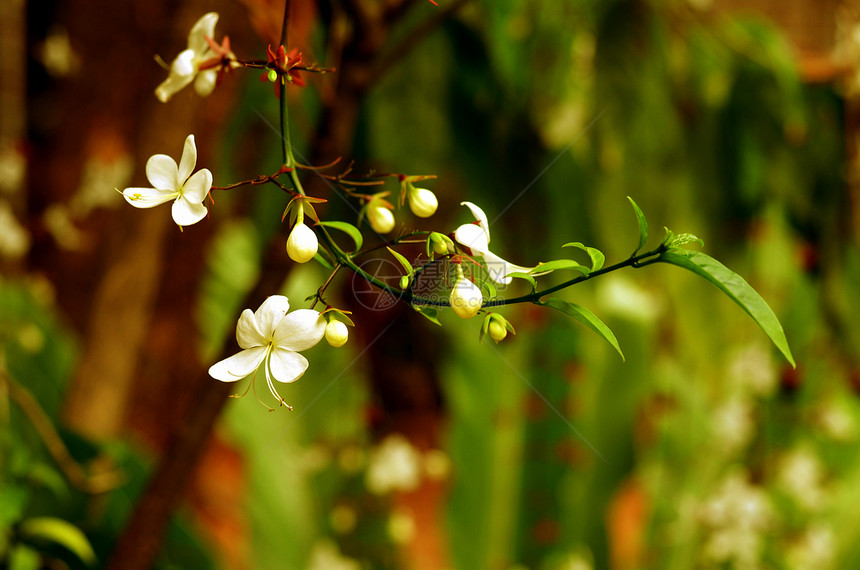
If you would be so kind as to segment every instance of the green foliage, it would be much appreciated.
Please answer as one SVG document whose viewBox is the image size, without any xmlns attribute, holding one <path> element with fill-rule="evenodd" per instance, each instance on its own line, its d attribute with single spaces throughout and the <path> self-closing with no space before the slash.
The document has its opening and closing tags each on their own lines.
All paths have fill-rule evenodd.
<svg viewBox="0 0 860 570">
<path fill-rule="evenodd" d="M 602 337 L 613 346 L 623 360 L 624 356 L 617 339 L 611 330 L 595 315 L 590 310 L 578 305 L 564 301 L 558 298 L 551 297 L 540 302 L 541 305 L 549 307 L 565 313 L 586 326 Z"/>
</svg>

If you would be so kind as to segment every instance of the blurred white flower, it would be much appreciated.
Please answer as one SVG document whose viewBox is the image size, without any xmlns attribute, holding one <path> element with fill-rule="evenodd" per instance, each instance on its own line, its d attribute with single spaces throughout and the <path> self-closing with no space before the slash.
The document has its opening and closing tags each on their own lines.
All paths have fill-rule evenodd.
<svg viewBox="0 0 860 570">
<path fill-rule="evenodd" d="M 765 346 L 757 345 L 747 345 L 734 351 L 734 356 L 730 357 L 728 374 L 731 379 L 736 382 L 746 391 L 758 396 L 770 396 L 776 388 L 778 383 L 777 369 L 770 352 Z"/>
<path fill-rule="evenodd" d="M 421 472 L 421 454 L 409 442 L 405 437 L 399 434 L 393 434 L 388 436 L 371 452 L 365 476 L 365 484 L 372 493 L 379 495 L 395 491 L 408 491 L 417 488 L 420 482 Z"/>
<path fill-rule="evenodd" d="M 156 88 L 155 93 L 158 99 L 163 102 L 167 102 L 174 94 L 181 90 L 193 81 L 195 90 L 199 95 L 204 96 L 210 95 L 216 85 L 220 66 L 212 66 L 207 68 L 205 64 L 223 57 L 235 59 L 233 55 L 229 50 L 229 42 L 225 40 L 223 47 L 214 43 L 214 29 L 219 17 L 218 13 L 210 12 L 201 17 L 194 25 L 188 35 L 188 47 L 175 58 L 170 67 L 168 78 Z M 213 50 L 213 46 L 218 48 L 217 52 Z"/>
<path fill-rule="evenodd" d="M 809 511 L 820 510 L 824 505 L 827 493 L 824 487 L 825 472 L 823 463 L 815 452 L 808 446 L 800 446 L 782 455 L 778 462 L 776 476 L 778 487 L 785 492 L 799 505 Z"/>
<path fill-rule="evenodd" d="M 755 433 L 755 428 L 753 420 L 753 407 L 751 402 L 744 398 L 736 397 L 722 403 L 713 410 L 710 419 L 712 436 L 715 441 L 715 446 L 721 450 L 725 455 L 731 456 L 745 449 L 752 439 Z"/>
<path fill-rule="evenodd" d="M 330 539 L 324 538 L 316 541 L 311 552 L 310 558 L 308 563 L 307 570 L 361 570 L 362 567 L 359 561 L 342 555 L 336 543 Z"/>
<path fill-rule="evenodd" d="M 790 570 L 806 570 L 810 569 L 827 570 L 834 567 L 837 550 L 836 541 L 833 530 L 829 527 L 822 524 L 816 524 L 809 528 L 796 540 L 791 543 L 784 549 L 786 566 Z"/>
<path fill-rule="evenodd" d="M 840 442 L 849 442 L 854 441 L 857 437 L 858 427 L 855 418 L 844 401 L 834 399 L 820 405 L 815 412 L 815 420 L 817 424 L 827 437 Z"/>
<path fill-rule="evenodd" d="M 737 567 L 752 567 L 759 559 L 764 547 L 764 535 L 773 520 L 773 512 L 772 507 L 764 491 L 759 487 L 750 484 L 746 473 L 739 471 L 727 475 L 715 493 L 699 507 L 699 518 L 708 530 L 702 555 L 711 562 L 722 563 L 733 563 Z"/>
<path fill-rule="evenodd" d="M 290 306 L 287 297 L 276 295 L 267 298 L 255 313 L 246 308 L 238 321 L 236 333 L 238 345 L 244 350 L 215 364 L 208 371 L 213 378 L 225 382 L 237 381 L 255 372 L 263 363 L 267 385 L 272 395 L 281 403 L 285 403 L 275 388 L 273 380 L 284 383 L 293 382 L 300 378 L 308 367 L 308 360 L 298 352 L 314 347 L 324 336 L 326 321 L 316 310 L 302 309 L 288 313 Z"/>
<path fill-rule="evenodd" d="M 197 152 L 194 135 L 189 135 L 186 139 L 179 167 L 171 157 L 161 154 L 151 156 L 146 165 L 146 175 L 153 188 L 126 188 L 122 193 L 129 203 L 138 208 L 151 208 L 172 200 L 172 216 L 175 223 L 181 227 L 195 224 L 206 216 L 207 210 L 203 203 L 212 185 L 212 173 L 207 169 L 202 169 L 192 175 L 197 159 Z"/>
<path fill-rule="evenodd" d="M 30 245 L 30 235 L 24 226 L 19 223 L 8 202 L 4 200 L 0 200 L 0 257 L 4 257 L 12 259 L 19 258 L 26 254 Z"/>
</svg>

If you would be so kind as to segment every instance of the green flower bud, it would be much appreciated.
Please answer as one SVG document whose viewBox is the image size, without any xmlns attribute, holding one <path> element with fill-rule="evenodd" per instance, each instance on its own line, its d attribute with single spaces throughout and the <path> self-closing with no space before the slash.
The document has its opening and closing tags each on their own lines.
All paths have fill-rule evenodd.
<svg viewBox="0 0 860 570">
<path fill-rule="evenodd" d="M 395 219 L 391 210 L 385 207 L 371 203 L 367 211 L 367 217 L 373 230 L 381 234 L 389 233 L 395 227 Z"/>
<path fill-rule="evenodd" d="M 399 285 L 402 290 L 406 290 L 408 288 L 409 284 L 410 281 L 408 276 L 405 275 L 400 278 Z"/>
<path fill-rule="evenodd" d="M 490 337 L 497 343 L 502 340 L 507 336 L 507 330 L 504 324 L 500 323 L 498 319 L 492 319 L 489 324 L 488 329 L 488 333 Z"/>
<path fill-rule="evenodd" d="M 268 80 L 273 83 L 277 81 L 278 77 L 276 70 L 272 69 L 270 69 L 267 76 Z"/>
<path fill-rule="evenodd" d="M 411 187 L 411 184 L 406 196 L 411 210 L 416 216 L 424 218 L 428 217 L 434 214 L 438 206 L 438 201 L 434 193 L 428 189 Z"/>
</svg>

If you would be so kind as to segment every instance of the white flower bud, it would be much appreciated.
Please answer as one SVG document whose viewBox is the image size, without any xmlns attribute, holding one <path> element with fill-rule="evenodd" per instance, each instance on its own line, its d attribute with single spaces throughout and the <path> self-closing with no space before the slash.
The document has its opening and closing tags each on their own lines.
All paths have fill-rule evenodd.
<svg viewBox="0 0 860 570">
<path fill-rule="evenodd" d="M 334 347 L 341 347 L 348 341 L 348 329 L 346 323 L 333 319 L 327 323 L 325 330 L 325 338 L 330 345 Z"/>
<path fill-rule="evenodd" d="M 407 194 L 407 198 L 410 208 L 415 215 L 419 217 L 425 218 L 434 214 L 438 206 L 438 202 L 437 198 L 433 192 L 427 189 L 421 188 L 410 188 Z"/>
<path fill-rule="evenodd" d="M 395 219 L 391 210 L 383 206 L 372 204 L 368 207 L 367 216 L 370 224 L 373 230 L 381 234 L 389 233 L 395 227 Z"/>
<path fill-rule="evenodd" d="M 294 227 L 289 236 L 286 245 L 286 249 L 289 256 L 292 260 L 298 263 L 305 263 L 314 257 L 318 250 L 318 239 L 315 233 L 307 226 L 303 223 L 297 223 Z"/>
<path fill-rule="evenodd" d="M 451 292 L 449 300 L 450 305 L 456 314 L 461 318 L 465 319 L 473 317 L 477 314 L 482 305 L 482 295 L 480 289 L 473 283 L 464 277 L 462 271 L 458 265 L 458 278 Z"/>
</svg>

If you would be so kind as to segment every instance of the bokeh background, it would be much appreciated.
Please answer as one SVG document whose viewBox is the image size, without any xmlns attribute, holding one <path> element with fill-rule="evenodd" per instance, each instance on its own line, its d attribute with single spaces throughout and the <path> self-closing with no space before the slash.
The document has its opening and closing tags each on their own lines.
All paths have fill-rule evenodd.
<svg viewBox="0 0 860 570">
<path fill-rule="evenodd" d="M 566 256 L 561 244 L 576 240 L 603 250 L 609 263 L 629 257 L 639 235 L 626 195 L 634 198 L 650 220 L 654 244 L 665 227 L 703 237 L 706 250 L 756 286 L 782 320 L 798 366 L 787 365 L 748 316 L 707 282 L 669 265 L 619 271 L 564 291 L 564 298 L 590 308 L 614 330 L 627 357 L 624 363 L 606 342 L 560 313 L 521 304 L 501 311 L 518 332 L 501 343 L 478 342 L 480 323 L 442 314 L 440 328 L 403 306 L 368 301 L 367 289 L 342 274 L 328 291 L 357 323 L 345 348 L 314 347 L 306 376 L 281 391 L 295 409 L 269 412 L 250 395 L 240 399 L 205 373 L 211 363 L 238 350 L 232 334 L 239 312 L 280 291 L 298 308 L 327 277 L 314 262 L 298 267 L 285 256 L 284 194 L 269 186 L 217 194 L 208 219 L 179 233 L 166 208 L 132 209 L 114 189 L 146 185 L 144 162 L 155 152 L 178 157 L 186 135 L 195 133 L 200 160 L 220 186 L 278 169 L 277 101 L 255 72 L 235 72 L 204 100 L 188 88 L 164 105 L 152 93 L 165 74 L 152 56 L 170 61 L 184 46 L 188 29 L 206 11 L 220 12 L 216 39 L 227 34 L 238 57 L 260 59 L 279 34 L 284 5 L 278 0 L 152 0 L 145 2 L 6 0 L 0 6 L 0 518 L 0 568 L 211 568 L 552 570 L 733 568 L 832 569 L 860 567 L 860 375 L 858 218 L 860 179 L 860 7 L 835 0 L 592 0 L 577 2 L 491 0 L 352 0 L 292 3 L 289 44 L 336 73 L 308 77 L 308 87 L 290 90 L 294 142 L 307 163 L 355 160 L 355 170 L 431 174 L 441 208 L 427 221 L 398 210 L 398 227 L 450 231 L 471 218 L 459 201 L 477 202 L 489 213 L 495 252 L 523 265 Z M 309 193 L 331 199 L 323 216 L 354 221 L 354 215 L 317 176 L 305 173 Z"/>
</svg>

